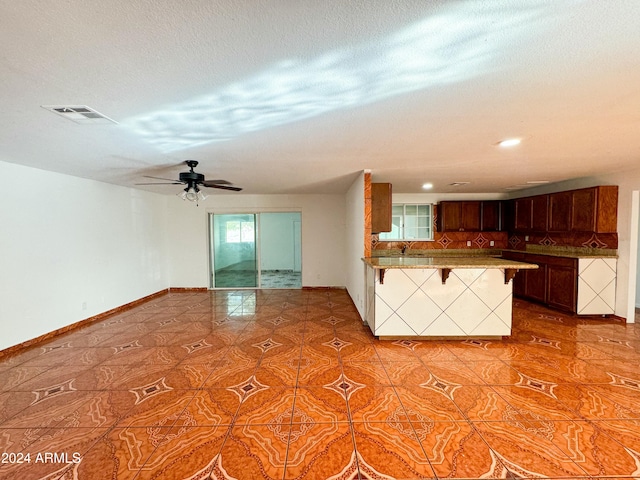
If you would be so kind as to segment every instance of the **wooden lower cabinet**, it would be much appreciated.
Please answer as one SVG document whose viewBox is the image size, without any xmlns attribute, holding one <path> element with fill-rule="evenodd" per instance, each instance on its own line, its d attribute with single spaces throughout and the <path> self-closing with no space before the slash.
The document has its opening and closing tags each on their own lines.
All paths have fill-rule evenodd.
<svg viewBox="0 0 640 480">
<path fill-rule="evenodd" d="M 536 301 L 546 303 L 547 298 L 547 265 L 542 262 L 525 260 L 528 263 L 534 263 L 538 264 L 539 268 L 535 270 L 527 270 L 525 276 L 525 296 Z"/>
<path fill-rule="evenodd" d="M 520 297 L 547 305 L 553 308 L 573 313 L 577 313 L 578 259 L 572 258 L 529 254 L 522 252 L 503 252 L 503 258 L 518 261 L 537 264 L 539 268 L 535 270 L 527 270 L 519 271 L 514 279 L 513 290 L 514 295 Z"/>
<path fill-rule="evenodd" d="M 577 290 L 578 280 L 577 259 L 561 258 L 550 257 L 550 261 L 547 265 L 547 282 L 546 303 L 551 307 L 575 313 L 577 310 Z"/>
</svg>

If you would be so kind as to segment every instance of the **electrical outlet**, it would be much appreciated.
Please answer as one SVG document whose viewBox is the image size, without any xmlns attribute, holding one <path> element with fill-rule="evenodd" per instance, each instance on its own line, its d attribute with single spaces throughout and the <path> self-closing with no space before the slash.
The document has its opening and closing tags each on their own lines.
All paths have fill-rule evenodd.
<svg viewBox="0 0 640 480">
<path fill-rule="evenodd" d="M 490 245 L 492 248 L 495 244 L 495 243 L 492 239 L 492 241 L 490 241 Z"/>
<path fill-rule="evenodd" d="M 467 246 L 470 247 L 471 246 L 471 242 L 469 239 L 467 242 Z"/>
<path fill-rule="evenodd" d="M 87 310 L 87 302 L 85 301 L 86 302 L 82 302 L 81 307 L 83 311 Z"/>
<path fill-rule="evenodd" d="M 527 234 L 525 237 L 525 241 L 529 241 L 529 237 Z"/>
</svg>

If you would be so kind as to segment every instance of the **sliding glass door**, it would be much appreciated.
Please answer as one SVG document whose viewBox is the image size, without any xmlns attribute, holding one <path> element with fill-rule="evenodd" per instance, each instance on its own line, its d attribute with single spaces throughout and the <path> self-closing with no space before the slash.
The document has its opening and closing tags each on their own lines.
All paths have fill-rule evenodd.
<svg viewBox="0 0 640 480">
<path fill-rule="evenodd" d="M 212 236 L 214 251 L 214 264 L 213 287 L 218 288 L 258 287 L 258 276 L 256 242 L 256 216 L 252 214 L 217 214 L 213 216 L 212 229 Z"/>
<path fill-rule="evenodd" d="M 224 214 L 210 214 L 210 236 L 211 242 L 212 276 L 211 287 L 219 288 L 301 288 L 301 214 L 297 212 L 280 212 L 274 213 Z"/>
</svg>

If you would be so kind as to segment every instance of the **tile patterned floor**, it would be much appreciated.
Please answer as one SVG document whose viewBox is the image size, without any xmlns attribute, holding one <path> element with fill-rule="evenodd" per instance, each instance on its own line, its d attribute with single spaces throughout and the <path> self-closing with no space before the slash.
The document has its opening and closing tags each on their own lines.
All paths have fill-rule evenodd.
<svg viewBox="0 0 640 480">
<path fill-rule="evenodd" d="M 260 281 L 263 289 L 268 289 L 272 288 L 279 289 L 293 289 L 302 287 L 301 272 L 296 272 L 288 270 L 262 270 L 260 273 Z M 228 269 L 224 269 L 216 272 L 215 277 L 215 284 L 217 288 L 230 288 L 255 287 L 257 283 L 256 270 Z"/>
<path fill-rule="evenodd" d="M 363 326 L 345 290 L 270 290 L 173 293 L 0 361 L 0 477 L 4 479 L 260 479 L 575 478 L 640 478 L 640 326 L 571 317 L 520 301 L 514 303 L 514 335 L 502 341 L 379 341 Z"/>
</svg>

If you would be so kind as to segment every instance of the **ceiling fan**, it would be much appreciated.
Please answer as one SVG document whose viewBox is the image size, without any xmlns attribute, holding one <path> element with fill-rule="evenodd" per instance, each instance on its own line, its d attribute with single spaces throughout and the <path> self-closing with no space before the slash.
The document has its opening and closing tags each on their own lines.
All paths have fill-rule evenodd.
<svg viewBox="0 0 640 480">
<path fill-rule="evenodd" d="M 166 180 L 167 182 L 157 183 L 159 182 L 149 183 L 138 183 L 135 185 L 178 185 L 182 184 L 186 185 L 183 192 L 179 195 L 183 200 L 187 200 L 197 202 L 206 198 L 199 187 L 204 187 L 221 189 L 241 192 L 242 188 L 234 186 L 229 181 L 220 179 L 214 180 L 206 180 L 204 175 L 193 171 L 199 162 L 194 160 L 186 160 L 185 164 L 191 169 L 187 172 L 181 172 L 178 180 L 149 176 L 143 176 L 146 178 L 150 178 L 158 180 Z"/>
</svg>

